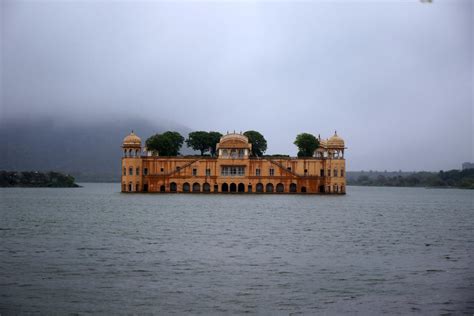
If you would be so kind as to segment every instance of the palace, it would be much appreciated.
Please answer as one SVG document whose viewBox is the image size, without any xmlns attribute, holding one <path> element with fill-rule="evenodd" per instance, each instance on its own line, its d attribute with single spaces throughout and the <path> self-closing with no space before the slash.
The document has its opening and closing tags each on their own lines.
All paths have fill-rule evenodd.
<svg viewBox="0 0 474 316">
<path fill-rule="evenodd" d="M 252 146 L 247 137 L 241 134 L 233 133 L 222 136 L 216 147 L 217 151 L 217 157 L 204 156 L 186 156 L 166 157 L 152 154 L 142 147 L 141 140 L 134 132 L 124 138 L 122 146 L 123 150 L 122 167 L 122 192 L 159 192 L 172 193 L 177 192 L 208 193 L 266 193 L 345 194 L 346 182 L 345 175 L 344 140 L 336 134 L 325 141 L 320 138 L 320 147 L 315 150 L 313 157 L 298 158 L 290 157 L 250 157 Z"/>
</svg>

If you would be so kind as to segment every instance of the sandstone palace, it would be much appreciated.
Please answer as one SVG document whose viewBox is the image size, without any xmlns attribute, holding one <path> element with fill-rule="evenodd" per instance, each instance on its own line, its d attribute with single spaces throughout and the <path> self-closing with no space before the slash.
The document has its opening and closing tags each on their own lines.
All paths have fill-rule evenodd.
<svg viewBox="0 0 474 316">
<path fill-rule="evenodd" d="M 320 146 L 315 151 L 313 157 L 298 158 L 288 157 L 250 157 L 252 146 L 247 137 L 241 134 L 233 133 L 222 136 L 216 147 L 216 157 L 204 156 L 186 156 L 166 157 L 152 154 L 142 147 L 141 139 L 132 132 L 123 139 L 122 178 L 122 192 L 155 192 L 172 193 L 176 192 L 209 193 L 224 193 L 323 194 L 345 194 L 346 184 L 344 151 L 345 147 L 343 139 L 336 134 L 325 141 L 320 139 Z"/>
</svg>

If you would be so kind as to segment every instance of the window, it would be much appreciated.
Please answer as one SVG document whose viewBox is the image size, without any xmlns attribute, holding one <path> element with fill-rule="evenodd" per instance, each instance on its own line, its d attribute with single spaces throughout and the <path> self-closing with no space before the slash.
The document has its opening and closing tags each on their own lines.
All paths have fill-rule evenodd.
<svg viewBox="0 0 474 316">
<path fill-rule="evenodd" d="M 272 168 L 269 169 L 269 174 L 270 176 L 274 176 L 274 169 Z"/>
<path fill-rule="evenodd" d="M 193 176 L 197 176 L 197 169 L 193 168 L 195 169 L 192 169 L 192 174 Z"/>
<path fill-rule="evenodd" d="M 344 169 L 341 169 L 340 172 L 340 176 L 343 177 L 344 177 Z"/>
<path fill-rule="evenodd" d="M 327 171 L 327 176 L 330 177 L 331 177 L 331 171 L 329 168 Z"/>
<path fill-rule="evenodd" d="M 245 173 L 245 167 L 226 166 L 222 166 L 224 167 L 221 167 L 221 175 L 224 176 L 243 176 Z"/>
<path fill-rule="evenodd" d="M 139 175 L 140 173 L 140 169 L 138 168 L 136 168 L 136 173 L 134 174 Z"/>
<path fill-rule="evenodd" d="M 308 174 L 308 170 L 306 169 L 304 169 L 304 175 L 307 176 Z"/>
<path fill-rule="evenodd" d="M 323 177 L 324 177 L 324 169 L 320 169 L 320 176 Z"/>
<path fill-rule="evenodd" d="M 256 176 L 260 176 L 260 170 L 258 167 L 256 170 Z"/>
<path fill-rule="evenodd" d="M 337 169 L 334 169 L 333 176 L 336 177 L 337 177 Z"/>
<path fill-rule="evenodd" d="M 206 169 L 206 176 L 210 176 L 211 174 L 211 170 L 210 169 Z"/>
<path fill-rule="evenodd" d="M 177 171 L 180 170 L 180 166 L 177 166 L 176 169 Z"/>
<path fill-rule="evenodd" d="M 287 167 L 287 170 L 290 171 L 291 171 L 291 167 Z"/>
<path fill-rule="evenodd" d="M 160 172 L 164 172 L 164 168 L 160 168 Z"/>
<path fill-rule="evenodd" d="M 129 170 L 129 175 L 133 175 L 133 168 L 130 167 Z"/>
<path fill-rule="evenodd" d="M 125 177 L 126 173 L 126 169 L 124 166 L 123 170 L 123 174 Z M 124 191 L 125 191 L 125 190 L 124 189 Z"/>
<path fill-rule="evenodd" d="M 144 168 L 143 171 L 143 173 L 144 175 L 148 175 L 148 168 Z"/>
</svg>

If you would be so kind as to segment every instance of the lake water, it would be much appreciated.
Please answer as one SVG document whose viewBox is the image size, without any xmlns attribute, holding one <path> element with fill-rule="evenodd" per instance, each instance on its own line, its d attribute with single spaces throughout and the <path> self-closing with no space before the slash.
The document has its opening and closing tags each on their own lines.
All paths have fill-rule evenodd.
<svg viewBox="0 0 474 316">
<path fill-rule="evenodd" d="M 35 313 L 172 313 L 190 313 L 333 314 L 348 313 L 371 314 L 415 314 L 474 313 L 474 191 L 412 188 L 377 188 L 349 187 L 347 196 L 280 195 L 120 194 L 118 184 L 84 184 L 84 188 L 70 189 L 0 189 L 0 314 Z"/>
</svg>

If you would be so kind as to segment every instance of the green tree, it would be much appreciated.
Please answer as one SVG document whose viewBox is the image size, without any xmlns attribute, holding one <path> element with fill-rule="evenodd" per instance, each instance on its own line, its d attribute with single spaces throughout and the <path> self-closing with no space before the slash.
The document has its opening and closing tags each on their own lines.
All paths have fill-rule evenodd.
<svg viewBox="0 0 474 316">
<path fill-rule="evenodd" d="M 162 156 L 177 156 L 182 145 L 183 145 L 184 139 L 178 132 L 168 131 L 162 134 L 156 134 L 150 137 L 146 141 L 146 145 L 148 149 L 154 152 L 158 152 Z"/>
<path fill-rule="evenodd" d="M 267 149 L 267 142 L 263 135 L 260 133 L 256 131 L 251 130 L 249 131 L 244 132 L 244 135 L 248 137 L 249 141 L 252 145 L 252 155 L 258 157 L 263 155 L 263 154 Z"/>
<path fill-rule="evenodd" d="M 219 144 L 220 139 L 223 135 L 221 133 L 213 131 L 208 132 L 209 136 L 210 152 L 212 156 L 215 156 L 216 152 L 216 146 L 218 142 Z"/>
<path fill-rule="evenodd" d="M 205 152 L 209 151 L 211 145 L 210 142 L 210 137 L 208 132 L 202 131 L 197 131 L 189 133 L 188 138 L 185 143 L 190 147 L 195 150 L 199 150 L 202 156 Z"/>
<path fill-rule="evenodd" d="M 294 143 L 298 148 L 299 149 L 298 153 L 298 157 L 309 157 L 313 156 L 314 151 L 319 147 L 319 142 L 317 138 L 313 135 L 308 133 L 300 133 L 302 134 L 298 134 Z"/>
</svg>

